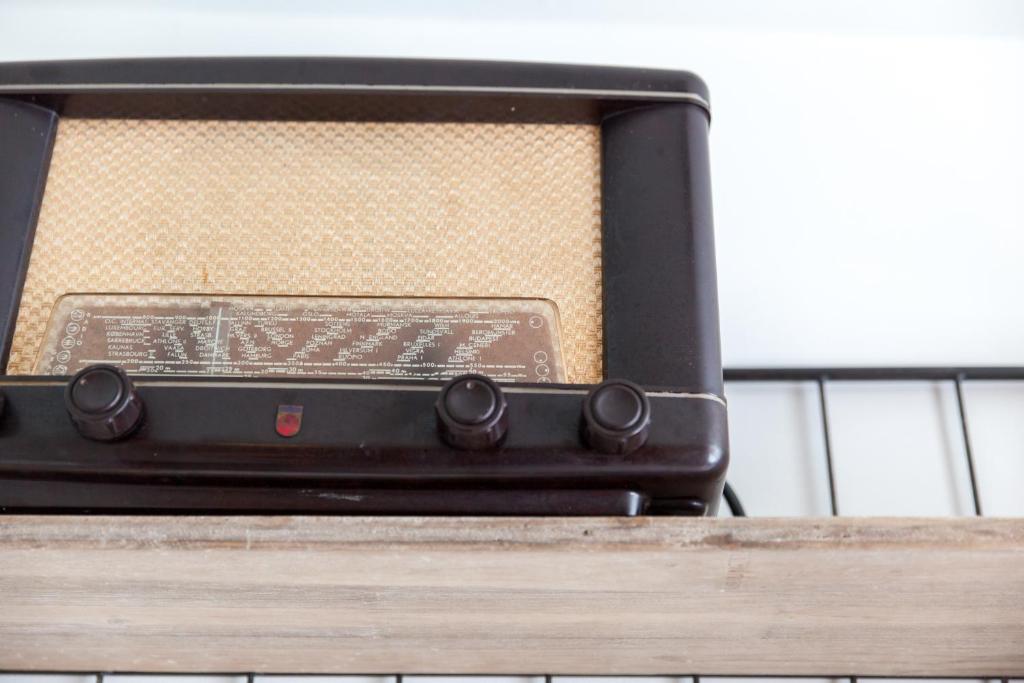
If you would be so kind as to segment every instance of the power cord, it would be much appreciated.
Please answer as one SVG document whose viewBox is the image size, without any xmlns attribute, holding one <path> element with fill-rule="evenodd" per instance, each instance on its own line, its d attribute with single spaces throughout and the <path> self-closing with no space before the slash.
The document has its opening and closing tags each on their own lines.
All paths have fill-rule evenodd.
<svg viewBox="0 0 1024 683">
<path fill-rule="evenodd" d="M 743 517 L 747 516 L 740 500 L 728 482 L 724 484 L 723 496 L 731 512 L 734 517 Z"/>
</svg>

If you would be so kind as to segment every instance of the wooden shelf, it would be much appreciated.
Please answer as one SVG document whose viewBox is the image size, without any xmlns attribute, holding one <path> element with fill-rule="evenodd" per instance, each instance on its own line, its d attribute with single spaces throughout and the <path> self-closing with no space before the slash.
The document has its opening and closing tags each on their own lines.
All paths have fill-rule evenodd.
<svg viewBox="0 0 1024 683">
<path fill-rule="evenodd" d="M 678 674 L 1012 676 L 1024 674 L 1024 519 L 623 519 L 0 516 L 0 670 L 351 673 Z"/>
</svg>

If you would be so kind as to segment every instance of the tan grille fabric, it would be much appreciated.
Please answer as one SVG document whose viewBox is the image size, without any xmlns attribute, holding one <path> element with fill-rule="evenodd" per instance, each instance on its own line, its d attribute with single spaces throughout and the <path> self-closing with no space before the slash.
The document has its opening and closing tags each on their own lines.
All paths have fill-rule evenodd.
<svg viewBox="0 0 1024 683">
<path fill-rule="evenodd" d="M 596 125 L 67 119 L 60 123 L 8 369 L 11 374 L 30 374 L 51 308 L 59 296 L 71 292 L 532 297 L 548 297 L 558 304 L 569 381 L 597 382 L 601 376 L 600 146 Z"/>
</svg>

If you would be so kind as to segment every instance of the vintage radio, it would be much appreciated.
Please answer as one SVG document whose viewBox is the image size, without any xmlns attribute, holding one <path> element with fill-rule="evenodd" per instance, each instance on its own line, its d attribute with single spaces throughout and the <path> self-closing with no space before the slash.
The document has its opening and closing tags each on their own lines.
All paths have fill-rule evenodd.
<svg viewBox="0 0 1024 683">
<path fill-rule="evenodd" d="M 708 150 L 709 109 L 705 85 L 691 73 L 553 65 L 350 59 L 163 59 L 0 64 L 0 507 L 7 511 L 431 514 L 714 514 L 728 461 L 718 329 Z"/>
</svg>

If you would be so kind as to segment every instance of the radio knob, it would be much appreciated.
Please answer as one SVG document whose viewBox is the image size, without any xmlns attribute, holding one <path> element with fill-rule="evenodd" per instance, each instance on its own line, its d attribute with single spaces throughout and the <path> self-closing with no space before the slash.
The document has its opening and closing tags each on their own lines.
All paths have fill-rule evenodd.
<svg viewBox="0 0 1024 683">
<path fill-rule="evenodd" d="M 628 454 L 643 446 L 648 437 L 650 421 L 650 408 L 649 401 L 643 389 L 635 384 L 625 380 L 608 380 L 595 387 L 587 396 L 583 404 L 584 436 L 589 446 L 594 450 L 609 454 Z"/>
<path fill-rule="evenodd" d="M 467 450 L 485 450 L 497 447 L 507 432 L 507 403 L 499 386 L 487 377 L 475 374 L 467 374 L 452 379 L 443 387 L 435 405 L 441 437 L 449 445 L 455 448 Z"/>
<path fill-rule="evenodd" d="M 65 394 L 66 407 L 73 423 L 82 436 L 99 441 L 113 441 L 130 435 L 140 425 L 144 411 L 144 406 L 130 379 L 120 368 L 110 365 L 93 365 L 83 369 L 73 376 L 68 385 Z"/>
</svg>

